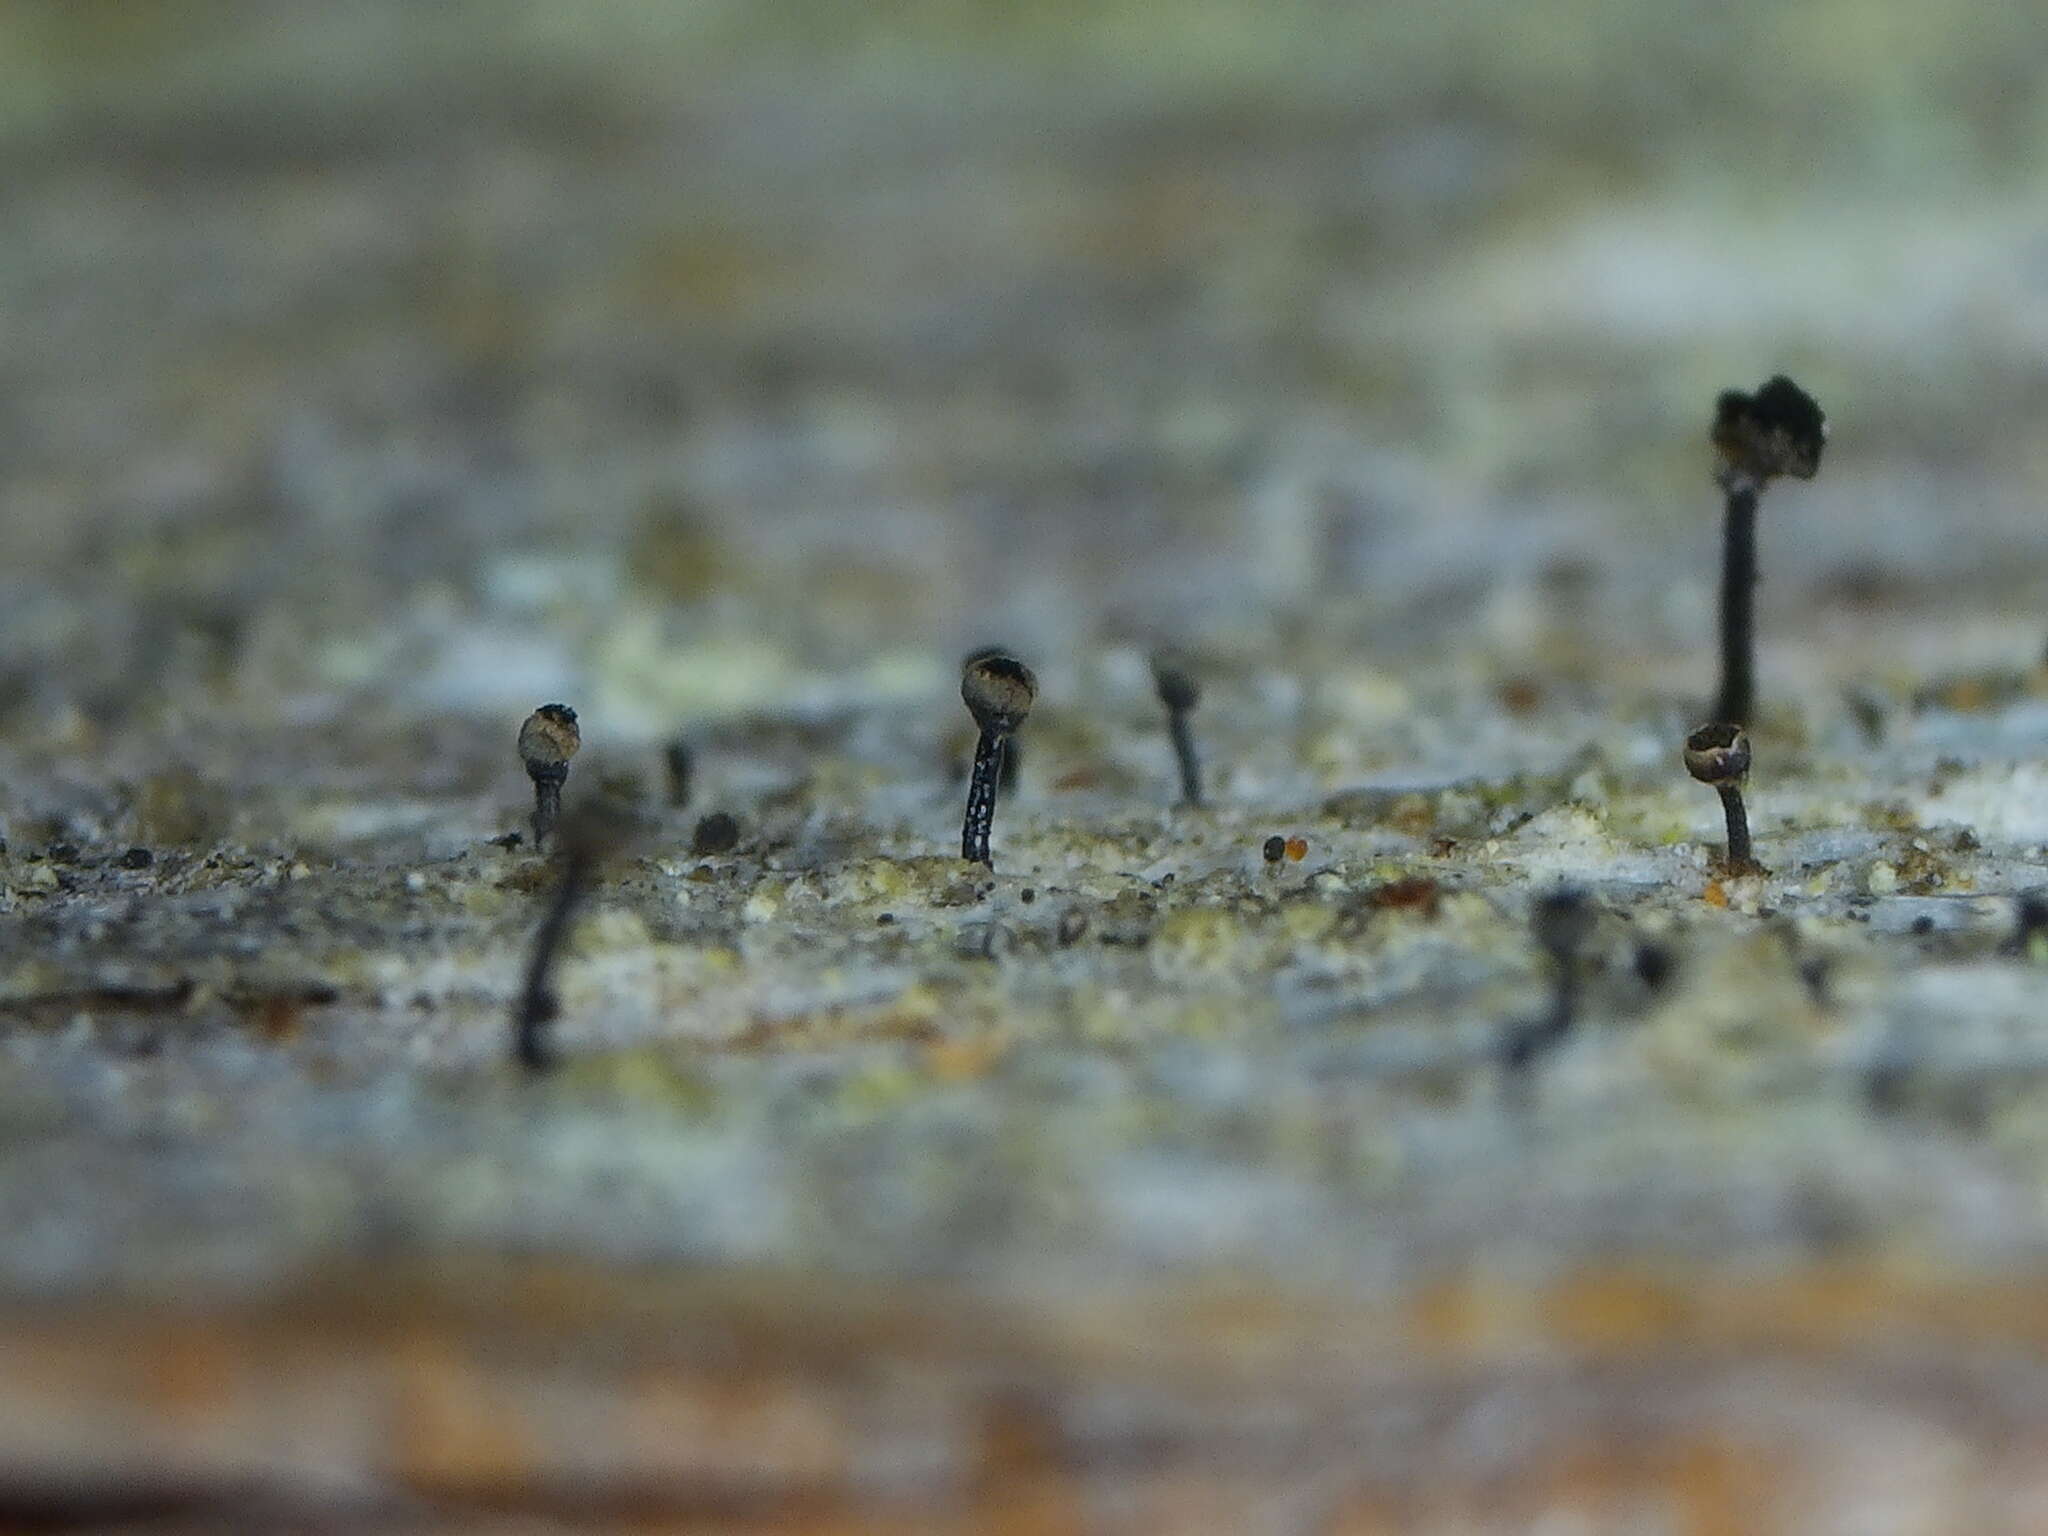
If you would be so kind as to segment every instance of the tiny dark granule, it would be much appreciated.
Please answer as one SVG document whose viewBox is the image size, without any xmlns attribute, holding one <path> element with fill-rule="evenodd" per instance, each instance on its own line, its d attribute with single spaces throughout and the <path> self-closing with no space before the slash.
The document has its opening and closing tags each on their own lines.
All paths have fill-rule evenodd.
<svg viewBox="0 0 2048 1536">
<path fill-rule="evenodd" d="M 895 923 L 896 919 L 892 913 L 885 912 L 878 915 L 876 919 L 877 925 L 890 925 Z"/>
<path fill-rule="evenodd" d="M 150 868 L 154 861 L 152 852 L 146 848 L 137 846 L 130 848 L 123 853 L 118 861 L 122 868 L 133 870 Z"/>
<path fill-rule="evenodd" d="M 1277 864 L 1285 857 L 1287 849 L 1285 838 L 1276 834 L 1265 841 L 1262 851 L 1264 860 L 1271 864 Z"/>
<path fill-rule="evenodd" d="M 1020 901 L 1027 904 L 1034 902 L 1037 894 L 1035 888 L 1025 887 L 1020 893 Z"/>
<path fill-rule="evenodd" d="M 46 849 L 46 856 L 51 863 L 74 863 L 80 854 L 76 845 L 68 843 L 57 843 Z"/>
<path fill-rule="evenodd" d="M 736 846 L 739 838 L 739 828 L 736 819 L 728 813 L 716 812 L 703 817 L 697 824 L 693 835 L 692 853 L 700 856 L 729 852 Z"/>
<path fill-rule="evenodd" d="M 2029 937 L 2048 928 L 2048 897 L 2040 893 L 2030 893 L 2020 898 L 2017 905 L 2017 920 L 2021 936 Z"/>
<path fill-rule="evenodd" d="M 1922 914 L 1914 919 L 1911 928 L 1913 933 L 1917 935 L 1925 935 L 1932 932 L 1935 926 L 1934 920 L 1930 915 Z"/>
<path fill-rule="evenodd" d="M 1660 991 L 1669 982 L 1676 965 L 1676 958 L 1669 948 L 1657 942 L 1645 942 L 1637 947 L 1634 956 L 1634 970 L 1640 981 L 1652 992 Z"/>
</svg>

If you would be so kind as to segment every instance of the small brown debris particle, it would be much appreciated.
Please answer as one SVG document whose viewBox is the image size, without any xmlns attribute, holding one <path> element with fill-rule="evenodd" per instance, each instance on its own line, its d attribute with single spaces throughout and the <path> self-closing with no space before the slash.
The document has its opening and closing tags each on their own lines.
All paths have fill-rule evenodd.
<svg viewBox="0 0 2048 1536">
<path fill-rule="evenodd" d="M 1433 916 L 1440 906 L 1441 888 L 1436 880 L 1423 876 L 1409 876 L 1381 885 L 1371 892 L 1368 899 L 1372 906 L 1384 909 L 1412 909 Z"/>
<path fill-rule="evenodd" d="M 1520 717 L 1530 715 L 1539 707 L 1542 697 L 1541 688 L 1534 680 L 1524 677 L 1517 677 L 1506 680 L 1499 686 L 1497 697 L 1502 707 L 1511 714 Z"/>
<path fill-rule="evenodd" d="M 1267 863 L 1278 863 L 1287 853 L 1287 839 L 1277 834 L 1267 838 L 1262 849 L 1263 857 Z"/>
<path fill-rule="evenodd" d="M 302 1002 L 299 998 L 285 995 L 274 995 L 263 999 L 256 1011 L 256 1029 L 262 1038 L 271 1043 L 284 1043 L 296 1037 L 300 1031 L 303 1014 Z"/>
<path fill-rule="evenodd" d="M 1727 894 L 1721 881 L 1717 879 L 1709 881 L 1704 890 L 1702 899 L 1709 905 L 1718 908 L 1725 909 L 1728 904 Z"/>
<path fill-rule="evenodd" d="M 1304 838 L 1297 836 L 1286 840 L 1284 847 L 1285 856 L 1291 861 L 1300 862 L 1305 858 L 1308 851 L 1308 843 Z"/>
<path fill-rule="evenodd" d="M 1389 820 L 1396 829 L 1412 836 L 1421 836 L 1433 828 L 1436 818 L 1436 809 L 1430 798 L 1419 793 L 1410 792 L 1402 795 L 1391 808 Z"/>
</svg>

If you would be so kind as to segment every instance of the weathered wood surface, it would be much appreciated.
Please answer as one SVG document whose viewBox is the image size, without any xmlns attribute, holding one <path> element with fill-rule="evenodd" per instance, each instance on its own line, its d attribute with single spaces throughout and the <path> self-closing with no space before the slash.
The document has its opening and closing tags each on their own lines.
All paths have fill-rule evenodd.
<svg viewBox="0 0 2048 1536">
<path fill-rule="evenodd" d="M 2048 879 L 2048 587 L 2038 175 L 2048 32 L 2025 6 L 1732 4 L 1703 22 L 1644 0 L 1410 7 L 1136 0 L 1077 5 L 196 4 L 0 6 L 0 1497 L 8 1520 L 142 1528 L 1484 1531 L 2039 1531 L 2048 1247 L 2048 974 L 2017 900 Z M 1766 876 L 1718 877 L 1719 806 L 1678 757 L 1711 689 L 1718 504 L 1705 437 L 1715 394 L 1787 369 L 1835 422 L 1819 477 L 1765 495 L 1751 819 Z M 585 733 L 566 791 L 630 824 L 567 937 L 554 1077 L 523 1083 L 506 1064 L 508 1011 L 555 869 L 528 849 L 518 720 L 559 698 Z M 999 640 L 1041 680 L 986 874 L 956 861 L 970 735 L 957 661 Z M 1501 1070 L 1504 1031 L 1548 1012 L 1557 976 L 1530 918 L 1560 884 L 1589 897 L 1574 1029 L 1523 1081 Z M 1164 643 L 1192 658 L 1207 807 L 1186 811 L 1146 657 Z M 666 804 L 663 749 L 678 732 L 695 755 L 691 804 Z"/>
</svg>

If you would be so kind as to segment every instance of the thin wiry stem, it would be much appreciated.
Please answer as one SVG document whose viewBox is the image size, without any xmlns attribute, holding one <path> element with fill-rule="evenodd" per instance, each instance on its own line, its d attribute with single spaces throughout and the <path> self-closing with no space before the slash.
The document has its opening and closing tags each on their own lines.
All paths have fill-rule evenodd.
<svg viewBox="0 0 2048 1536">
<path fill-rule="evenodd" d="M 529 769 L 535 787 L 535 809 L 531 819 L 536 847 L 543 844 L 551 833 L 559 817 L 562 789 L 567 777 L 567 770 L 564 766 L 555 771 Z"/>
<path fill-rule="evenodd" d="M 1748 868 L 1753 862 L 1750 834 L 1744 803 L 1740 789 L 1733 785 L 1721 785 L 1718 789 L 1724 811 L 1727 833 L 1727 861 L 1731 869 L 1738 871 Z"/>
<path fill-rule="evenodd" d="M 1749 724 L 1754 707 L 1755 685 L 1754 650 L 1754 591 L 1756 583 L 1756 518 L 1760 493 L 1752 486 L 1740 483 L 1727 491 L 1723 574 L 1720 599 L 1721 682 L 1713 719 L 1739 725 Z"/>
<path fill-rule="evenodd" d="M 1200 807 L 1202 802 L 1199 765 L 1188 710 L 1170 710 L 1169 715 L 1169 731 L 1179 767 L 1182 802 L 1192 807 Z"/>
<path fill-rule="evenodd" d="M 1006 750 L 1007 734 L 984 730 L 979 734 L 970 780 L 962 837 L 962 858 L 992 867 L 989 841 Z"/>
</svg>

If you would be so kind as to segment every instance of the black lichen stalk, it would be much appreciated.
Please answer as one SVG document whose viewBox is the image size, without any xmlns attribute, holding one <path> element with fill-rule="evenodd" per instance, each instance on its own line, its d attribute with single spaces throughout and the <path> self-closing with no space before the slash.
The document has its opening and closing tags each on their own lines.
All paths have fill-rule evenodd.
<svg viewBox="0 0 2048 1536">
<path fill-rule="evenodd" d="M 688 742 L 678 736 L 666 743 L 663 750 L 664 763 L 666 771 L 669 803 L 674 808 L 685 808 L 690 801 L 694 778 L 694 755 Z"/>
<path fill-rule="evenodd" d="M 1733 785 L 1721 785 L 1716 787 L 1723 807 L 1726 830 L 1728 864 L 1733 868 L 1740 869 L 1753 865 L 1754 861 L 1745 805 L 1739 788 Z"/>
<path fill-rule="evenodd" d="M 576 711 L 562 704 L 543 704 L 523 722 L 516 743 L 524 767 L 534 787 L 535 801 L 532 825 L 536 846 L 545 842 L 559 819 L 562 789 L 567 780 L 570 761 L 580 748 L 580 732 Z"/>
<path fill-rule="evenodd" d="M 1170 718 L 1169 729 L 1179 769 L 1182 789 L 1182 803 L 1198 809 L 1203 805 L 1199 766 L 1188 715 L 1179 712 Z"/>
<path fill-rule="evenodd" d="M 1553 988 L 1545 1015 L 1510 1026 L 1501 1043 L 1501 1061 L 1513 1073 L 1530 1068 L 1540 1055 L 1562 1043 L 1576 1025 L 1581 995 L 1579 953 L 1593 929 L 1596 914 L 1583 892 L 1566 887 L 1539 899 L 1532 912 L 1532 933 L 1549 963 Z"/>
<path fill-rule="evenodd" d="M 961 695 L 979 730 L 962 833 L 962 858 L 992 868 L 989 841 L 1009 740 L 1030 712 L 1036 696 L 1036 681 L 1029 667 L 1000 650 L 982 650 L 969 655 L 963 667 Z"/>
<path fill-rule="evenodd" d="M 586 841 L 573 840 L 566 854 L 560 879 L 533 943 L 522 989 L 513 1014 L 513 1054 L 519 1065 L 532 1072 L 544 1071 L 554 1063 L 546 1035 L 546 1027 L 559 1013 L 558 1001 L 550 983 L 553 966 L 575 908 L 588 885 L 595 860 L 594 851 Z"/>
<path fill-rule="evenodd" d="M 962 858 L 991 866 L 990 837 L 1008 742 L 1007 736 L 984 731 L 978 737 L 971 773 L 962 836 Z"/>
<path fill-rule="evenodd" d="M 1692 778 L 1715 789 L 1723 807 L 1727 833 L 1726 868 L 1735 875 L 1764 873 L 1754 859 L 1742 791 L 1752 756 L 1748 737 L 1740 726 L 1727 721 L 1704 726 L 1689 735 L 1684 746 L 1684 761 Z"/>
<path fill-rule="evenodd" d="M 560 816 L 561 792 L 567 777 L 566 764 L 534 772 L 535 806 L 531 821 L 536 846 L 543 844 L 551 834 Z"/>
<path fill-rule="evenodd" d="M 1713 715 L 1717 719 L 1745 724 L 1753 715 L 1755 696 L 1754 649 L 1754 595 L 1757 578 L 1756 559 L 1756 524 L 1760 493 L 1753 486 L 1742 486 L 1727 492 L 1724 532 L 1724 557 L 1720 598 L 1720 646 L 1721 684 Z"/>
<path fill-rule="evenodd" d="M 1756 517 L 1763 488 L 1773 479 L 1783 476 L 1810 480 L 1817 472 L 1827 436 L 1827 419 L 1816 402 L 1787 377 L 1778 374 L 1752 395 L 1730 390 L 1719 396 L 1710 438 L 1717 455 L 1716 479 L 1725 493 L 1724 554 L 1720 601 L 1720 681 L 1714 712 L 1715 721 L 1746 726 L 1755 709 L 1754 593 L 1757 581 Z"/>
<path fill-rule="evenodd" d="M 1198 809 L 1203 803 L 1200 768 L 1191 726 L 1191 715 L 1200 698 L 1200 690 L 1192 674 L 1179 658 L 1170 654 L 1153 656 L 1151 663 L 1157 694 L 1167 712 L 1169 733 L 1179 770 L 1182 803 Z"/>
</svg>

